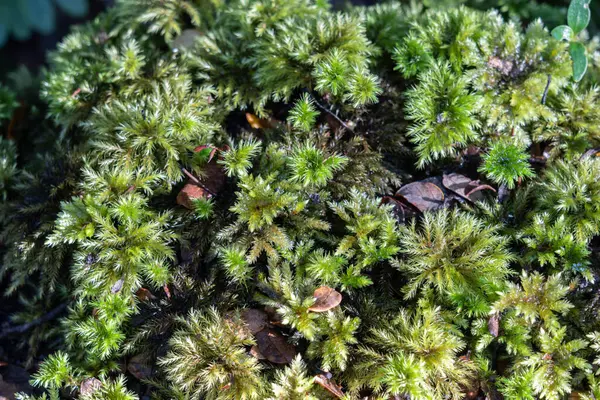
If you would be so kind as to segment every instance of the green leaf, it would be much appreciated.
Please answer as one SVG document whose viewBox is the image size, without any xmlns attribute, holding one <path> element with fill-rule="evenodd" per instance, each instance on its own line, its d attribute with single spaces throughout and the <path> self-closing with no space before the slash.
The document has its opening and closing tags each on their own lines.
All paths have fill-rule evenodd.
<svg viewBox="0 0 600 400">
<path fill-rule="evenodd" d="M 560 40 L 570 41 L 571 40 L 573 36 L 573 32 L 571 28 L 569 26 L 565 25 L 561 25 L 553 29 L 551 32 L 552 35 L 555 39 Z"/>
<path fill-rule="evenodd" d="M 571 58 L 573 62 L 573 77 L 576 82 L 580 81 L 583 77 L 587 69 L 588 62 L 587 57 L 586 50 L 583 44 L 578 42 L 574 42 L 570 44 L 569 50 Z"/>
<path fill-rule="evenodd" d="M 589 24 L 591 15 L 589 7 L 590 0 L 572 0 L 569 7 L 567 16 L 568 24 L 574 32 L 576 34 L 577 34 L 584 30 Z"/>
<path fill-rule="evenodd" d="M 6 26 L 2 24 L 0 24 L 0 47 L 2 47 L 6 42 L 8 38 L 8 32 Z"/>
<path fill-rule="evenodd" d="M 85 16 L 88 12 L 88 0 L 55 0 L 58 5 L 62 10 L 68 14 L 73 17 L 80 17 Z"/>
<path fill-rule="evenodd" d="M 55 12 L 54 8 L 50 2 L 50 0 L 27 0 L 27 18 L 34 29 L 40 33 L 46 35 L 54 31 L 55 27 Z"/>
</svg>

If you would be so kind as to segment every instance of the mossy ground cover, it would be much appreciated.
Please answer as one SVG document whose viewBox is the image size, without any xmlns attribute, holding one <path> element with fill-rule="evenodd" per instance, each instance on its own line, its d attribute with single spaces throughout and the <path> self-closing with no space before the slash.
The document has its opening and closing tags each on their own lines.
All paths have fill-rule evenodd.
<svg viewBox="0 0 600 400">
<path fill-rule="evenodd" d="M 533 2 L 523 9 L 510 1 L 390 2 L 335 10 L 326 0 L 121 0 L 93 21 L 75 28 L 48 57 L 48 67 L 37 77 L 21 69 L 3 79 L 0 88 L 0 206 L 2 262 L 0 268 L 7 318 L 0 327 L 4 362 L 30 370 L 34 389 L 16 396 L 21 399 L 377 399 L 594 399 L 600 397 L 600 382 L 596 377 L 600 356 L 599 282 L 600 176 L 599 40 L 588 33 L 590 1 L 574 0 L 570 8 Z"/>
</svg>

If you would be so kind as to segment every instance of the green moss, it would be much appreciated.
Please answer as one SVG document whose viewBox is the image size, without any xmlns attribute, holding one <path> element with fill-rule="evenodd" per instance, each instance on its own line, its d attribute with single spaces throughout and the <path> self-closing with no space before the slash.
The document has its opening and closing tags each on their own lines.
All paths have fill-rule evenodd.
<svg viewBox="0 0 600 400">
<path fill-rule="evenodd" d="M 582 32 L 578 38 L 590 56 L 587 75 L 576 84 L 566 44 L 554 38 L 536 13 L 555 9 L 514 1 L 449 1 L 407 5 L 395 2 L 336 11 L 326 1 L 243 0 L 121 1 L 93 21 L 73 29 L 49 57 L 49 67 L 41 77 L 40 97 L 21 71 L 0 87 L 0 166 L 2 283 L 6 295 L 23 305 L 0 335 L 26 348 L 29 364 L 50 353 L 34 375 L 34 383 L 49 391 L 38 398 L 55 399 L 67 391 L 82 399 L 136 399 L 151 391 L 155 399 L 297 399 L 360 398 L 463 399 L 467 396 L 558 399 L 573 391 L 597 395 L 598 315 L 597 236 L 600 232 L 599 142 L 597 40 Z M 17 335 L 11 324 L 26 324 L 25 334 Z M 559 10 L 548 21 L 565 20 Z"/>
</svg>

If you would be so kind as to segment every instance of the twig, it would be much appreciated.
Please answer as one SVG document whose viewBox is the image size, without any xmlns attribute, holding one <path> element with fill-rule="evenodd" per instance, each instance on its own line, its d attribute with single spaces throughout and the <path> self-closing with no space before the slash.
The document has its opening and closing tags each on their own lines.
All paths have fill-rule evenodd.
<svg viewBox="0 0 600 400">
<path fill-rule="evenodd" d="M 551 76 L 549 73 L 547 76 L 547 83 L 544 91 L 543 94 L 541 102 L 542 105 L 545 105 L 549 89 L 551 82 Z"/>
<path fill-rule="evenodd" d="M 317 101 L 315 96 L 307 90 L 305 90 L 306 92 L 310 94 L 314 102 L 317 106 L 318 108 L 332 116 L 335 120 L 339 122 L 344 128 L 350 131 L 354 130 L 350 127 L 334 113 L 330 110 Z"/>
<path fill-rule="evenodd" d="M 4 330 L 0 334 L 0 338 L 3 338 L 11 334 L 18 333 L 23 333 L 34 327 L 38 326 L 55 318 L 60 314 L 67 308 L 67 304 L 63 303 L 52 310 L 46 314 L 28 323 L 21 325 L 10 327 Z"/>
<path fill-rule="evenodd" d="M 216 196 L 217 195 L 210 190 L 204 185 L 192 174 L 184 168 L 182 168 L 182 172 L 195 184 L 199 186 L 206 191 L 212 196 Z"/>
</svg>

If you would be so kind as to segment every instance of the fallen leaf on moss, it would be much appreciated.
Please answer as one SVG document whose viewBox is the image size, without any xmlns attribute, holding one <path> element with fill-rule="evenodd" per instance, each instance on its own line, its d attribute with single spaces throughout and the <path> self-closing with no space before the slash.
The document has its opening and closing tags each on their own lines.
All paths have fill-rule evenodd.
<svg viewBox="0 0 600 400">
<path fill-rule="evenodd" d="M 142 354 L 139 354 L 132 357 L 127 364 L 127 371 L 135 377 L 140 380 L 148 379 L 152 374 L 152 367 L 146 356 Z"/>
<path fill-rule="evenodd" d="M 266 328 L 262 330 L 255 335 L 256 340 L 259 352 L 269 361 L 276 364 L 286 364 L 292 361 L 296 353 L 294 346 L 288 343 L 283 335 L 274 330 Z"/>
<path fill-rule="evenodd" d="M 400 188 L 396 193 L 396 197 L 402 199 L 422 212 L 430 210 L 435 210 L 441 208 L 444 204 L 444 195 L 442 190 L 436 185 L 430 182 L 424 182 L 421 181 L 410 183 Z"/>
<path fill-rule="evenodd" d="M 148 289 L 144 288 L 139 288 L 136 293 L 136 297 L 141 301 L 147 301 L 152 300 L 156 298 Z"/>
<path fill-rule="evenodd" d="M 202 188 L 195 184 L 187 183 L 181 190 L 177 196 L 177 203 L 182 206 L 189 209 L 194 209 L 193 201 L 202 198 L 206 198 L 210 197 L 208 193 Z"/>
<path fill-rule="evenodd" d="M 321 286 L 314 291 L 313 296 L 315 300 L 314 304 L 307 310 L 314 312 L 325 312 L 336 307 L 341 303 L 342 299 L 342 295 L 334 289 L 326 286 Z"/>
<path fill-rule="evenodd" d="M 496 192 L 496 190 L 492 187 L 486 184 L 481 184 L 468 191 L 466 194 L 469 199 L 473 201 L 478 201 L 483 199 L 484 198 L 477 196 L 483 193 L 480 193 L 484 190 L 490 190 L 494 192 Z"/>
<path fill-rule="evenodd" d="M 480 191 L 487 190 L 491 190 L 495 192 L 495 189 L 488 185 L 481 184 L 479 181 L 475 181 L 463 175 L 456 173 L 451 173 L 443 176 L 442 183 L 444 187 L 460 196 L 462 198 L 474 202 L 479 201 L 483 199 L 483 195 Z"/>
<path fill-rule="evenodd" d="M 250 354 L 254 357 L 259 360 L 263 360 L 267 358 L 261 353 L 259 348 L 255 345 L 253 345 L 250 350 Z"/>
<path fill-rule="evenodd" d="M 265 328 L 268 324 L 268 316 L 264 311 L 256 309 L 246 309 L 242 311 L 242 318 L 244 322 L 252 334 L 256 334 Z"/>
<path fill-rule="evenodd" d="M 272 127 L 271 123 L 268 121 L 260 118 L 255 115 L 250 113 L 246 113 L 245 115 L 248 123 L 249 123 L 252 128 L 257 129 L 266 129 Z"/>
<path fill-rule="evenodd" d="M 340 386 L 335 383 L 331 378 L 330 374 L 326 375 L 327 374 L 320 374 L 314 377 L 314 382 L 322 387 L 332 395 L 340 399 L 344 398 L 345 395 Z"/>
</svg>

